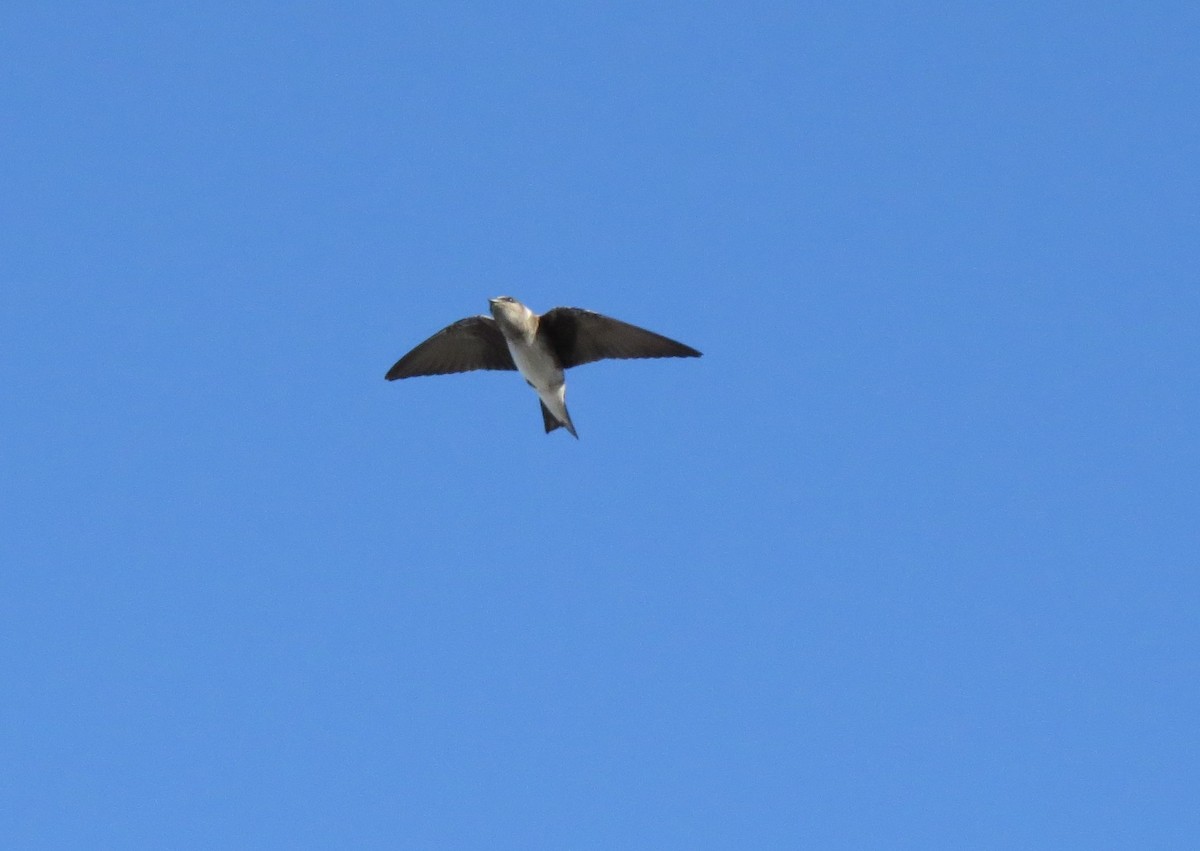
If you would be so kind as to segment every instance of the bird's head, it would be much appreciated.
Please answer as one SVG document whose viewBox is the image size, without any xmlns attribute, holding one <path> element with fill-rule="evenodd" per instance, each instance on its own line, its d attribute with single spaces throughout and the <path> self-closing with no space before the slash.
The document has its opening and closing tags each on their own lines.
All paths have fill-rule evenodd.
<svg viewBox="0 0 1200 851">
<path fill-rule="evenodd" d="M 515 329 L 523 329 L 531 325 L 534 315 L 532 311 L 520 302 L 510 296 L 500 296 L 488 300 L 491 312 L 496 321 L 502 325 Z"/>
</svg>

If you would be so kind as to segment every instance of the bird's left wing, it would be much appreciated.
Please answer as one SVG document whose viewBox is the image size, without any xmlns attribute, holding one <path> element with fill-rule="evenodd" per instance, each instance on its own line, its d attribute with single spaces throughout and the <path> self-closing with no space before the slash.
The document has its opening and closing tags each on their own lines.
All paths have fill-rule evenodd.
<svg viewBox="0 0 1200 851">
<path fill-rule="evenodd" d="M 557 307 L 540 316 L 539 330 L 547 335 L 563 367 L 567 368 L 607 358 L 627 359 L 632 358 L 701 357 L 701 352 L 683 344 L 642 328 L 593 312 L 577 308 Z"/>
<path fill-rule="evenodd" d="M 385 376 L 388 381 L 418 376 L 446 374 L 477 370 L 517 370 L 505 340 L 494 319 L 480 315 L 463 319 L 443 329 L 417 346 L 400 359 Z"/>
</svg>

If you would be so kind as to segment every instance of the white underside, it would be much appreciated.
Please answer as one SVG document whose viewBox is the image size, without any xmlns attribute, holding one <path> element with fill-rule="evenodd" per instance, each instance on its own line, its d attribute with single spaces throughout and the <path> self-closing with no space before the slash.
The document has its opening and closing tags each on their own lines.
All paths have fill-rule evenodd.
<svg viewBox="0 0 1200 851">
<path fill-rule="evenodd" d="M 565 425 L 569 421 L 565 405 L 565 384 L 563 370 L 557 367 L 548 354 L 534 348 L 514 346 L 511 341 L 506 340 L 511 355 L 520 373 L 534 388 L 542 402 L 556 419 Z"/>
</svg>

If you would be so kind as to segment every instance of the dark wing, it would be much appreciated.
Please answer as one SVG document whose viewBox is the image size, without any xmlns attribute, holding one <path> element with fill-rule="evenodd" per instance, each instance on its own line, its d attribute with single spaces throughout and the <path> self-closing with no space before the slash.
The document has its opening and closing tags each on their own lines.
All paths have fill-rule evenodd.
<svg viewBox="0 0 1200 851">
<path fill-rule="evenodd" d="M 632 358 L 699 357 L 702 353 L 683 344 L 647 330 L 589 311 L 577 308 L 558 307 L 547 312 L 540 318 L 539 333 L 544 333 L 560 359 L 563 369 L 607 358 L 625 359 Z"/>
<path fill-rule="evenodd" d="M 473 316 L 453 323 L 417 346 L 400 359 L 386 374 L 387 381 L 417 376 L 446 374 L 475 370 L 516 370 L 504 338 L 494 319 L 484 316 Z"/>
</svg>

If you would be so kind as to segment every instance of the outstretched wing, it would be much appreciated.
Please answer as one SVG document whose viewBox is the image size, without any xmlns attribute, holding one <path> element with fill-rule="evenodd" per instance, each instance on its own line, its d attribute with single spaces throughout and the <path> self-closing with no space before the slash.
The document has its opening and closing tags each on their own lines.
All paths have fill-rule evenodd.
<svg viewBox="0 0 1200 851">
<path fill-rule="evenodd" d="M 626 359 L 633 358 L 700 357 L 702 353 L 683 344 L 642 328 L 597 313 L 577 308 L 557 307 L 540 316 L 539 331 L 546 334 L 564 369 L 607 358 Z"/>
<path fill-rule="evenodd" d="M 481 315 L 463 319 L 443 329 L 417 346 L 400 359 L 386 374 L 387 381 L 418 376 L 446 374 L 475 370 L 516 370 L 505 340 L 494 319 Z"/>
</svg>

